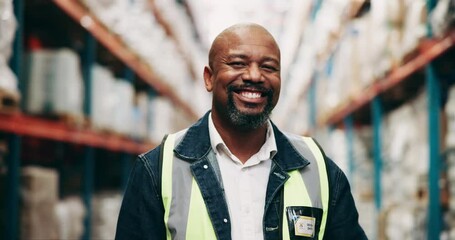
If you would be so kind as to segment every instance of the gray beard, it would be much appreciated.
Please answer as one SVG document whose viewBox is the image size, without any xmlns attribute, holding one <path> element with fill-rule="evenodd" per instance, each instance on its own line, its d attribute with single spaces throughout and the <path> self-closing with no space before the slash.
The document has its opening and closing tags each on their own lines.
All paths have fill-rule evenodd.
<svg viewBox="0 0 455 240">
<path fill-rule="evenodd" d="M 264 109 L 261 113 L 253 115 L 240 112 L 235 105 L 232 92 L 229 92 L 228 95 L 228 106 L 227 104 L 228 115 L 232 123 L 236 126 L 241 129 L 247 130 L 256 129 L 263 126 L 269 119 L 271 113 L 273 109 L 272 102 L 272 93 L 267 98 L 267 103 Z"/>
</svg>

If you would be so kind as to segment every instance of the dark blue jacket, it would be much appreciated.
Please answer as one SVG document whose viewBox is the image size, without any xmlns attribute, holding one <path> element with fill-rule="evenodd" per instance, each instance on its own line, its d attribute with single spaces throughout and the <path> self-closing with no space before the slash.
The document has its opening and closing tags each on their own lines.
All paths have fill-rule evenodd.
<svg viewBox="0 0 455 240">
<path fill-rule="evenodd" d="M 166 236 L 164 221 L 164 209 L 161 197 L 160 146 L 139 156 L 131 173 L 127 189 L 124 196 L 118 220 L 116 235 L 116 240 L 150 239 L 165 240 Z M 326 229 L 324 239 L 342 239 L 357 240 L 368 239 L 358 222 L 358 215 L 346 176 L 333 161 L 325 156 L 329 180 L 329 205 Z M 211 149 L 208 126 L 208 114 L 207 114 L 189 129 L 174 151 L 181 156 L 186 156 L 185 160 L 197 164 L 207 164 L 205 156 Z M 284 182 L 288 179 L 283 179 L 271 174 L 269 180 L 267 192 L 263 226 L 265 239 L 281 239 L 282 235 L 281 231 L 283 211 L 282 203 Z M 205 189 L 210 192 L 211 199 L 206 200 L 207 209 L 210 213 L 215 231 L 220 239 L 231 239 L 230 230 L 230 224 L 225 224 L 222 220 L 228 213 L 227 204 L 222 204 L 225 200 L 219 184 L 214 184 L 216 180 L 214 175 L 214 179 L 205 181 L 206 186 L 200 186 L 201 192 Z M 305 167 L 309 163 L 298 154 L 284 134 L 273 125 L 277 148 L 277 152 L 273 159 L 272 170 L 286 177 L 288 171 Z M 265 228 L 268 226 L 281 226 L 278 228 Z"/>
</svg>

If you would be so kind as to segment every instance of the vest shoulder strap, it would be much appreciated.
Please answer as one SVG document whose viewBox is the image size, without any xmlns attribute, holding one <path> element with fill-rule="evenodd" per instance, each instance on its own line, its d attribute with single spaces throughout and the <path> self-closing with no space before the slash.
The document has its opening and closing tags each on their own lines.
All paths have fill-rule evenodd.
<svg viewBox="0 0 455 240">
<path fill-rule="evenodd" d="M 317 162 L 320 180 L 321 195 L 321 199 L 323 207 L 323 213 L 320 230 L 319 239 L 323 239 L 324 234 L 326 226 L 328 210 L 329 208 L 329 184 L 327 168 L 326 161 L 326 156 L 322 148 L 313 138 L 309 137 L 303 137 L 303 139 L 310 149 L 314 156 Z"/>
</svg>

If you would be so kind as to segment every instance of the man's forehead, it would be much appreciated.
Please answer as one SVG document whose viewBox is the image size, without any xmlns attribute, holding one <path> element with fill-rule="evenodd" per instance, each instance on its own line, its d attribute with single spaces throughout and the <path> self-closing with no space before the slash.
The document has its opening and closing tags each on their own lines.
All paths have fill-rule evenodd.
<svg viewBox="0 0 455 240">
<path fill-rule="evenodd" d="M 229 31 L 226 31 L 221 34 L 220 35 L 220 39 L 224 40 L 225 41 L 241 41 L 245 43 L 249 43 L 252 44 L 260 42 L 268 42 L 275 43 L 275 41 L 272 35 L 265 30 L 260 28 L 250 27 L 245 27 L 243 28 L 236 28 Z"/>
<path fill-rule="evenodd" d="M 235 32 L 233 33 L 224 35 L 220 38 L 219 47 L 223 48 L 232 49 L 238 49 L 244 47 L 246 47 L 262 49 L 262 48 L 271 50 L 276 51 L 279 53 L 279 49 L 276 43 L 273 38 L 269 35 L 263 32 L 256 33 L 254 32 L 250 33 L 245 31 L 243 35 L 242 32 Z"/>
<path fill-rule="evenodd" d="M 279 53 L 276 49 L 271 49 L 269 46 L 259 45 L 241 44 L 234 47 L 227 49 L 227 51 L 223 54 L 225 58 L 231 59 L 236 58 L 240 58 L 245 59 L 254 57 L 255 58 L 259 58 L 263 61 L 267 61 L 271 60 L 273 61 L 280 62 L 280 58 Z"/>
</svg>

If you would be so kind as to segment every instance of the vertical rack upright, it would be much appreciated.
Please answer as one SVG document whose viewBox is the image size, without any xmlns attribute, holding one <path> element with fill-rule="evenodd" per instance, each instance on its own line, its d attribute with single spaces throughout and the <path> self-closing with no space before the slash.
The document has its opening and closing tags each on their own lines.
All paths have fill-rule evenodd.
<svg viewBox="0 0 455 240">
<path fill-rule="evenodd" d="M 18 135 L 12 133 L 8 135 L 8 139 L 9 153 L 7 159 L 7 163 L 6 192 L 5 196 L 9 196 L 6 198 L 5 215 L 0 217 L 5 217 L 5 239 L 17 239 L 19 235 L 19 203 L 20 167 L 21 137 Z M 23 46 L 22 48 L 24 13 L 24 0 L 15 0 L 13 3 L 14 13 L 17 23 L 13 45 L 13 54 L 10 63 L 11 68 L 17 77 L 19 90 L 22 91 L 26 87 L 23 80 L 21 67 L 22 63 L 22 58 Z"/>
<path fill-rule="evenodd" d="M 440 88 L 440 83 L 437 77 L 434 69 L 433 62 L 429 62 L 425 67 L 426 79 L 426 85 L 428 100 L 428 118 L 429 164 L 429 170 L 428 177 L 429 181 L 428 185 L 429 191 L 429 201 L 427 227 L 427 239 L 439 239 L 442 226 L 442 222 L 440 202 L 440 189 L 439 185 L 441 160 L 440 151 L 440 122 L 439 113 L 441 99 Z M 434 8 L 436 4 L 436 0 L 427 0 L 427 12 L 430 13 Z M 429 15 L 427 15 L 427 35 L 430 39 L 433 35 L 430 23 Z"/>
</svg>

